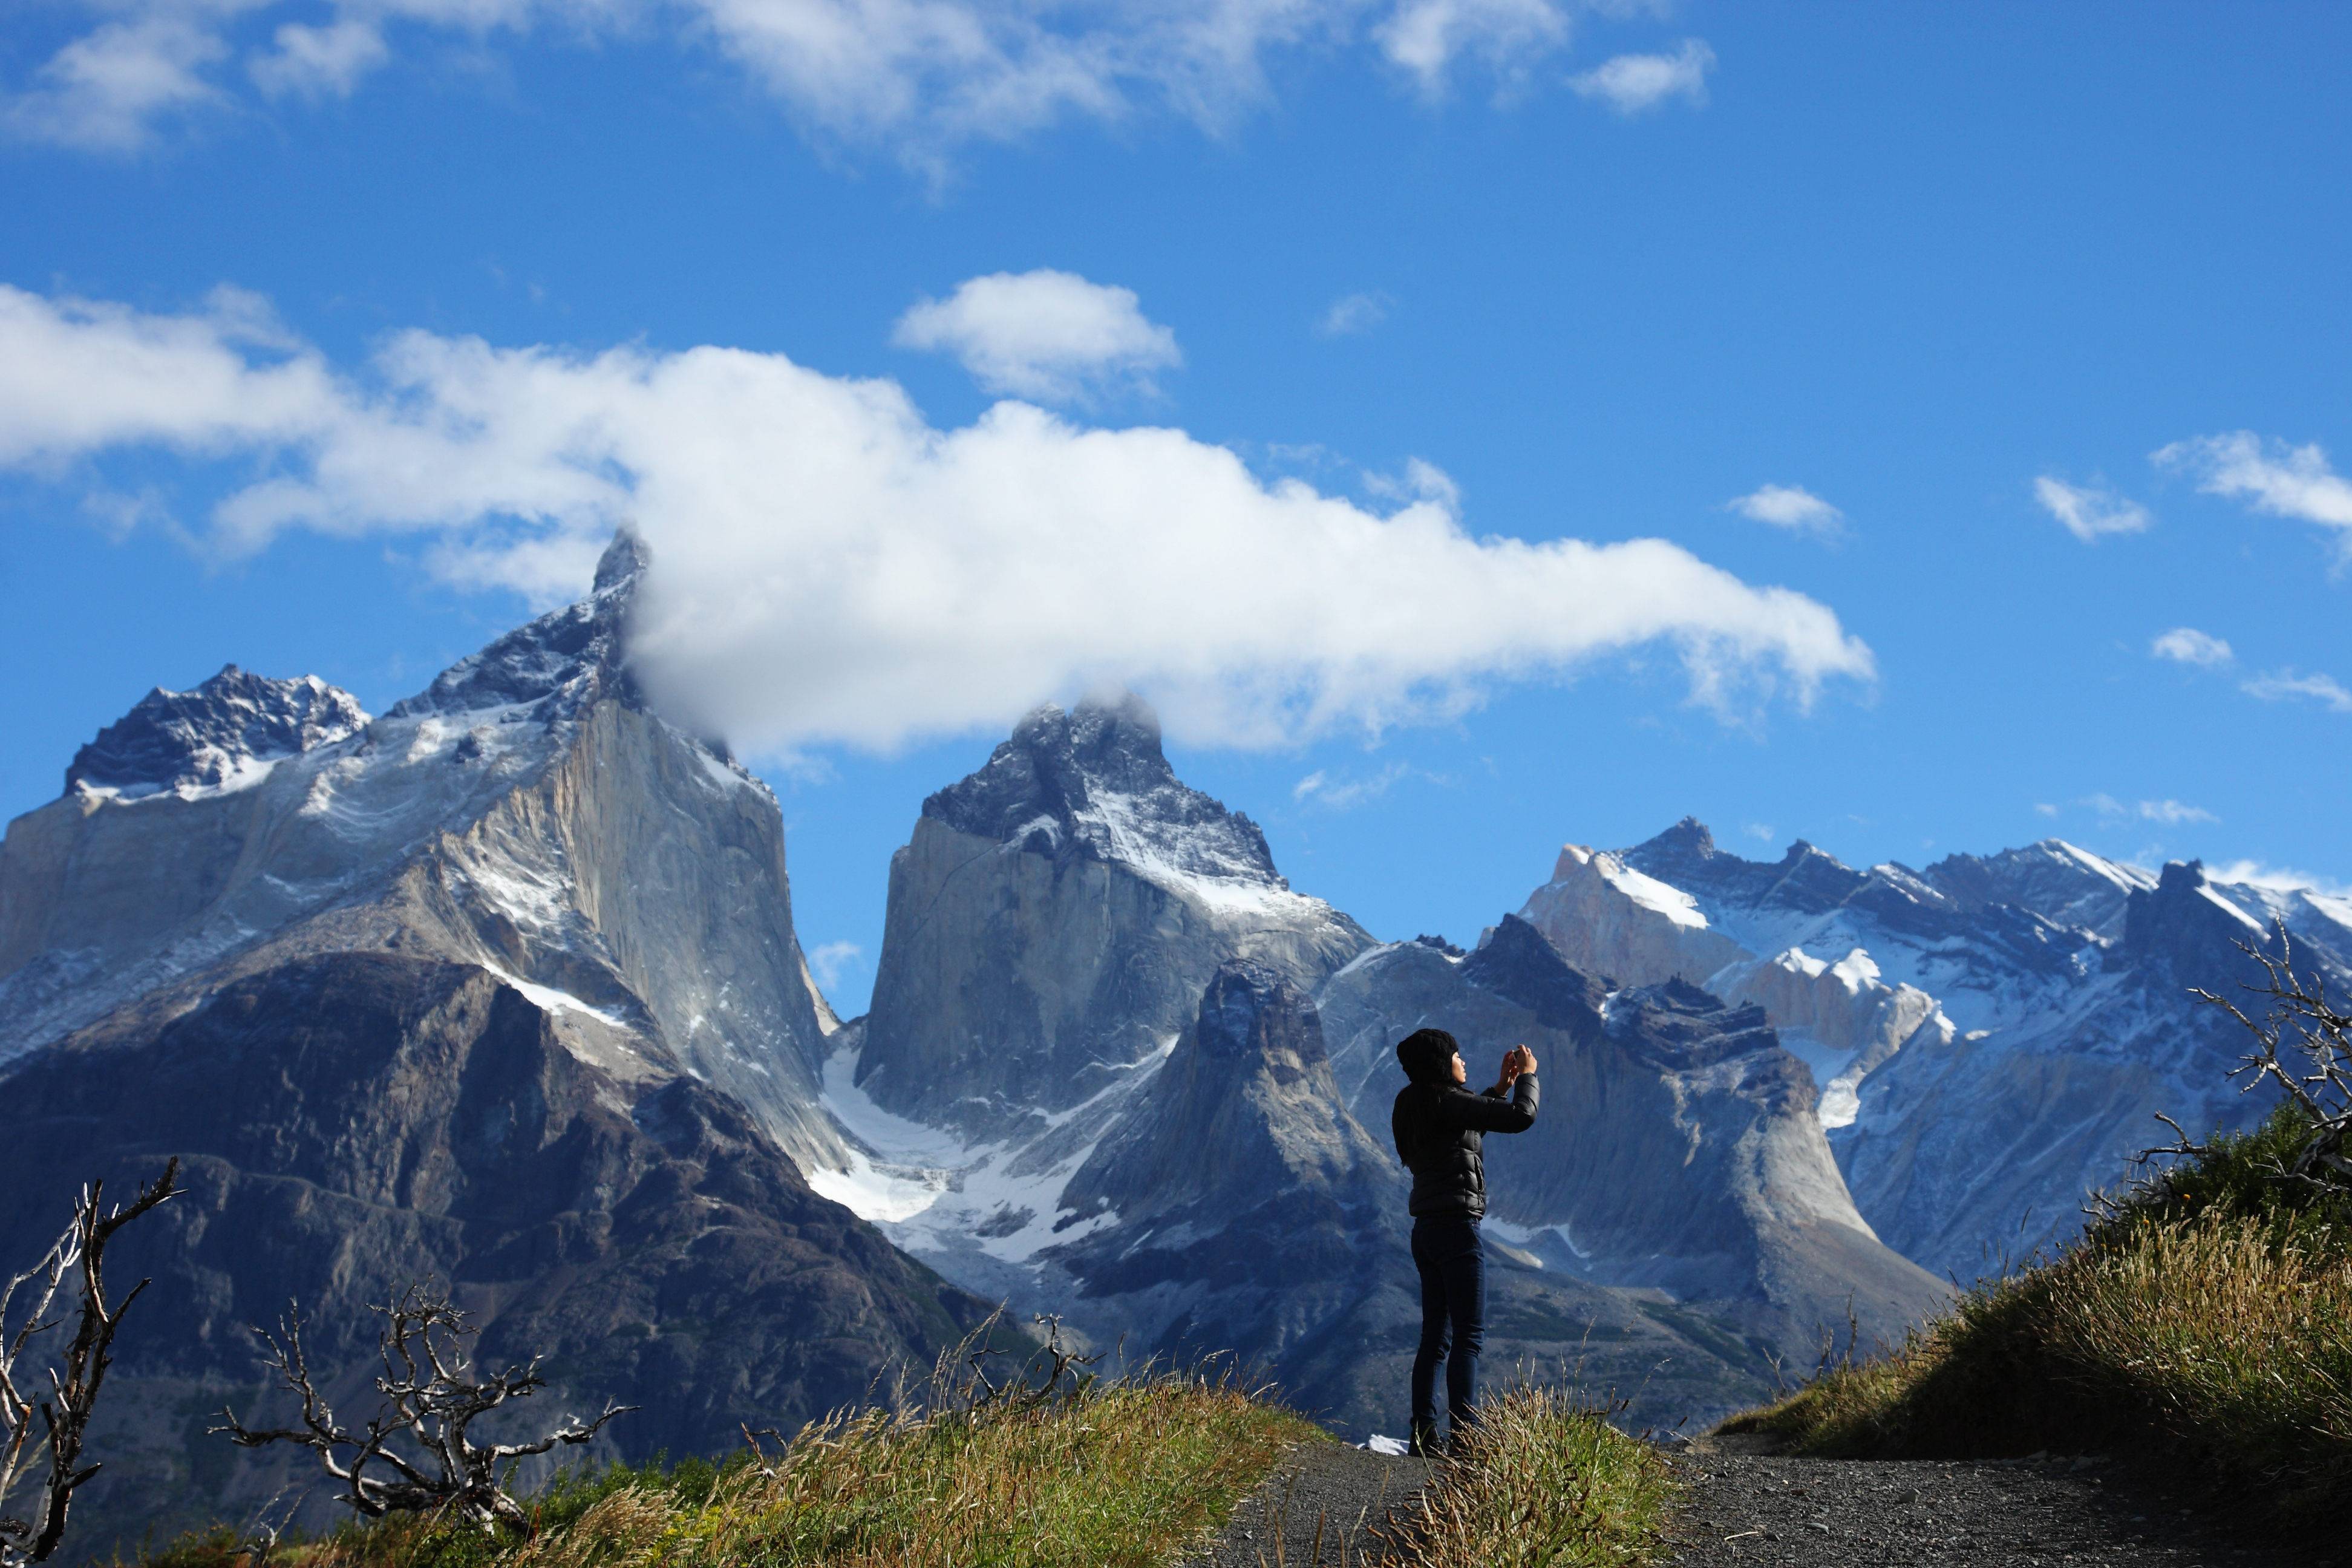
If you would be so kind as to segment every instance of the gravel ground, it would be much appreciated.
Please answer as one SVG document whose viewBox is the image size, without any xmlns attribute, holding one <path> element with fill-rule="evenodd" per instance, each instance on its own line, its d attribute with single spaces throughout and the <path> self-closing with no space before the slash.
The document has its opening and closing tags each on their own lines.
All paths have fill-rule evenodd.
<svg viewBox="0 0 2352 1568">
<path fill-rule="evenodd" d="M 1392 1510 L 1417 1499 L 1428 1473 L 1427 1460 L 1378 1455 L 1338 1442 L 1309 1441 L 1294 1449 L 1258 1492 L 1237 1506 L 1233 1521 L 1220 1541 L 1207 1552 L 1190 1560 L 1188 1568 L 1304 1568 L 1376 1562 L 1380 1548 L 1369 1534 Z"/>
<path fill-rule="evenodd" d="M 1816 1568 L 1876 1568 L 1883 1564 L 2112 1564 L 2152 1568 L 2329 1568 L 2332 1558 L 2352 1568 L 2352 1551 L 2302 1551 L 2251 1539 L 2245 1527 L 2102 1457 L 2080 1457 L 2004 1462 L 1847 1461 L 1788 1458 L 1736 1438 L 1703 1438 L 1675 1455 L 1672 1463 L 1690 1492 L 1670 1535 L 1666 1561 L 1683 1568 L 1780 1563 Z"/>
</svg>

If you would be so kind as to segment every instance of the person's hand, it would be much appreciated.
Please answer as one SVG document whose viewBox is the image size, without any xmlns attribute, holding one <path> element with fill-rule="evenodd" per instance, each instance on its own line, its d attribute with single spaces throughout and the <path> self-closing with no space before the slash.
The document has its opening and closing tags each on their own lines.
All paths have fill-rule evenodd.
<svg viewBox="0 0 2352 1568">
<path fill-rule="evenodd" d="M 1517 1063 L 1515 1075 L 1535 1075 L 1538 1070 L 1537 1059 L 1531 1049 L 1523 1044 L 1516 1047 L 1514 1053 Z"/>
</svg>

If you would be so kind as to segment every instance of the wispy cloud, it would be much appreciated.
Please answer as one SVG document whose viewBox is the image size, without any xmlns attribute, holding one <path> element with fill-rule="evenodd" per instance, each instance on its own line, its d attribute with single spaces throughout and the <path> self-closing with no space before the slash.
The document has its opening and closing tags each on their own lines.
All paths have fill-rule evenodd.
<svg viewBox="0 0 2352 1568">
<path fill-rule="evenodd" d="M 2256 698 L 2272 701 L 2299 699 L 2316 700 L 2336 712 L 2352 712 L 2352 691 L 2325 673 L 2298 674 L 2292 667 L 2274 672 L 2264 672 L 2242 683 L 2242 689 Z"/>
<path fill-rule="evenodd" d="M 1727 508 L 1748 519 L 1799 532 L 1807 532 L 1821 537 L 1833 537 L 1841 531 L 1844 514 L 1837 508 L 1801 487 L 1788 487 L 1767 483 L 1755 491 L 1725 503 Z"/>
<path fill-rule="evenodd" d="M 2037 803 L 2032 807 L 2035 813 L 2047 818 L 2055 818 L 2059 814 L 2058 808 L 2054 804 L 2045 803 Z"/>
<path fill-rule="evenodd" d="M 2142 505 L 2123 499 L 2100 487 L 2077 487 L 2046 475 L 2035 479 L 2033 488 L 2037 500 L 2060 523 L 2083 542 L 2091 543 L 2106 535 L 2142 531 L 2149 526 L 2153 517 Z"/>
<path fill-rule="evenodd" d="M 2103 793 L 2084 798 L 2081 804 L 2091 806 L 2105 818 L 2140 820 L 2172 826 L 2192 823 L 2215 823 L 2220 819 L 2206 810 L 2171 799 L 2127 803 Z"/>
<path fill-rule="evenodd" d="M 390 60 L 390 48 L 376 26 L 362 17 L 344 15 L 324 27 L 291 23 L 277 28 L 274 51 L 252 58 L 247 72 L 267 96 L 277 97 L 291 94 L 306 98 L 349 97 L 366 76 Z"/>
<path fill-rule="evenodd" d="M 1567 678 L 1641 649 L 1680 663 L 1694 703 L 1743 724 L 1780 700 L 1807 706 L 1831 681 L 1873 682 L 1874 658 L 1824 604 L 1784 588 L 1753 586 L 1664 541 L 1522 540 L 1469 531 L 1444 475 L 1423 464 L 1407 472 L 1408 497 L 1377 509 L 1289 479 L 1261 480 L 1234 452 L 1171 427 L 1095 427 L 1007 401 L 958 429 L 934 426 L 892 382 L 824 375 L 778 354 L 709 346 L 666 353 L 632 345 L 594 353 L 410 331 L 386 337 L 371 361 L 349 369 L 284 336 L 250 296 L 219 295 L 202 311 L 162 316 L 104 302 L 45 299 L 0 284 L 0 467 L 55 477 L 110 453 L 238 465 L 257 477 L 232 487 L 197 526 L 213 552 L 257 552 L 287 530 L 423 536 L 426 560 L 455 583 L 516 588 L 544 603 L 577 593 L 616 521 L 634 520 L 656 556 L 632 632 L 632 656 L 656 700 L 757 755 L 834 743 L 877 749 L 1008 722 L 1040 700 L 1116 679 L 1151 695 L 1172 739 L 1201 744 L 1287 746 L 1341 727 L 1365 731 L 1457 718 L 1510 682 Z"/>
<path fill-rule="evenodd" d="M 2333 899 L 2352 899 L 2352 883 L 2287 867 L 2279 867 L 2252 859 L 2241 859 L 2225 864 L 2207 866 L 2208 879 L 2219 882 L 2248 884 L 2281 892 L 2310 891 Z"/>
<path fill-rule="evenodd" d="M 2202 668 L 2221 668 L 2232 662 L 2233 655 L 2230 644 L 2225 640 L 2191 627 L 2175 627 L 2153 639 L 2150 650 L 2152 657 Z"/>
<path fill-rule="evenodd" d="M 59 0 L 90 16 L 92 25 L 19 83 L 0 83 L 0 120 L 16 136 L 120 153 L 144 146 L 190 111 L 233 107 L 239 72 L 267 97 L 346 95 L 391 61 L 397 38 L 432 47 L 527 39 L 539 30 L 621 47 L 682 40 L 710 49 L 774 99 L 812 138 L 832 148 L 878 149 L 937 179 L 969 143 L 1013 142 L 1073 121 L 1120 126 L 1159 113 L 1220 133 L 1274 97 L 1272 67 L 1285 55 L 1353 56 L 1406 74 L 1428 98 L 1482 74 L 1503 98 L 1529 89 L 1571 41 L 1578 12 L 1625 8 L 1601 0 L 1166 0 L 1148 5 L 1030 4 L 1027 0 Z M 1624 56 L 1579 82 L 1628 110 L 1677 93 L 1699 99 L 1711 55 L 1695 42 L 1675 56 Z"/>
<path fill-rule="evenodd" d="M 1152 373 L 1182 363 L 1173 331 L 1147 320 L 1133 291 L 1050 268 L 1017 274 L 998 273 L 968 279 L 945 300 L 922 300 L 898 321 L 892 341 L 901 347 L 950 353 L 987 391 L 1051 403 L 1074 402 L 1119 384 L 1153 389 Z"/>
<path fill-rule="evenodd" d="M 90 151 L 119 153 L 139 151 L 155 139 L 159 125 L 177 114 L 226 101 L 226 96 L 204 72 L 230 55 L 217 15 L 159 5 L 134 13 L 131 19 L 109 21 L 67 44 L 37 70 L 31 90 L 0 100 L 0 122 L 19 138 Z"/>
<path fill-rule="evenodd" d="M 1703 40 L 1686 38 L 1674 55 L 1631 54 L 1615 57 L 1596 68 L 1570 79 L 1570 86 L 1580 95 L 1603 100 L 1621 113 L 1631 115 L 1651 109 L 1676 97 L 1696 106 L 1706 103 L 1706 74 L 1717 65 L 1716 55 Z"/>
<path fill-rule="evenodd" d="M 2303 520 L 2343 531 L 2340 545 L 2352 559 L 2352 484 L 2333 472 L 2324 449 L 2316 444 L 2294 447 L 2242 430 L 2172 443 L 2156 451 L 2150 458 L 2158 468 L 2192 475 L 2201 491 L 2240 500 L 2259 512 Z"/>
<path fill-rule="evenodd" d="M 1335 300 L 1318 322 L 1318 331 L 1327 336 L 1354 335 L 1368 332 L 1386 320 L 1394 302 L 1387 294 L 1375 291 L 1352 293 Z"/>
<path fill-rule="evenodd" d="M 1775 837 L 1774 830 L 1771 825 L 1750 822 L 1743 825 L 1743 833 L 1766 844 L 1771 843 Z"/>
<path fill-rule="evenodd" d="M 1402 763 L 1391 763 L 1369 776 L 1351 779 L 1334 779 L 1324 770 L 1317 770 L 1299 780 L 1291 792 L 1295 802 L 1318 805 L 1334 810 L 1344 810 L 1383 797 L 1399 783 L 1413 776 L 1430 777 Z"/>
<path fill-rule="evenodd" d="M 1522 83 L 1533 63 L 1566 46 L 1570 33 L 1570 7 L 1546 0 L 1403 0 L 1374 28 L 1374 36 L 1388 60 L 1410 73 L 1427 96 L 1444 93 L 1457 62 L 1471 58 L 1487 66 L 1506 89 Z"/>
<path fill-rule="evenodd" d="M 861 944 L 847 940 L 824 942 L 807 951 L 806 955 L 811 971 L 822 989 L 830 992 L 835 987 L 843 976 L 863 963 L 864 950 Z"/>
</svg>

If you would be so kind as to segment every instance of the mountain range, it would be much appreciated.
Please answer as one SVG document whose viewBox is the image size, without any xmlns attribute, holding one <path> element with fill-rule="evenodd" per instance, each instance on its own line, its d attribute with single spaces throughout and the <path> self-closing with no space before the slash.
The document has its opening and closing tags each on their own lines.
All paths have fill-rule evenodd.
<svg viewBox="0 0 2352 1568">
<path fill-rule="evenodd" d="M 800 955 L 777 800 L 724 746 L 656 712 L 629 671 L 626 616 L 647 556 L 623 532 L 585 598 L 499 639 L 380 718 L 316 678 L 278 681 L 230 668 L 191 692 L 153 692 L 72 759 L 61 797 L 11 822 L 0 857 L 0 1081 L 16 1129 L 0 1257 L 31 1258 L 86 1174 L 128 1182 L 180 1154 L 189 1191 L 120 1244 L 154 1287 L 123 1333 L 83 1540 L 236 1516 L 299 1478 L 202 1434 L 205 1411 L 271 1409 L 246 1327 L 299 1301 L 339 1396 L 362 1397 L 373 1345 L 366 1307 L 425 1277 L 449 1281 L 497 1360 L 547 1354 L 551 1402 L 642 1404 L 599 1439 L 607 1456 L 722 1450 L 748 1426 L 792 1426 L 922 1364 L 996 1308 L 1045 1313 L 1125 1363 L 1239 1355 L 1351 1435 L 1397 1430 L 1417 1317 L 1400 1172 L 1384 1133 L 1398 1038 L 1426 1024 L 1452 1029 L 1474 1061 L 1528 1042 L 1543 1060 L 1544 1113 L 1528 1135 L 1490 1139 L 1491 1367 L 1616 1389 L 1636 1422 L 1696 1421 L 1765 1396 L 1811 1366 L 1829 1331 L 1893 1341 L 2002 1247 L 2057 1238 L 2164 1109 L 2193 1125 L 2241 1125 L 2262 1110 L 2221 1081 L 2235 1042 L 2182 988 L 2228 984 L 2282 919 L 2305 957 L 2344 973 L 2352 912 L 2336 900 L 2110 863 L 2053 840 L 1995 857 L 1855 871 L 1802 843 L 1776 866 L 1725 855 L 1694 821 L 1621 853 L 1567 847 L 1549 880 L 1466 951 L 1433 937 L 1388 942 L 1282 878 L 1256 825 L 1176 778 L 1149 706 L 1124 691 L 1034 710 L 974 773 L 930 795 L 888 868 L 888 912 L 871 1012 L 837 1020 Z"/>
</svg>

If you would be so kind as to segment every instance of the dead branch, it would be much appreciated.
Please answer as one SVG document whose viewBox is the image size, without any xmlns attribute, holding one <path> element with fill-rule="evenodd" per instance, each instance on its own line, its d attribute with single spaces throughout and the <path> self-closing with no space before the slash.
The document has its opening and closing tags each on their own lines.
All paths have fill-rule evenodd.
<svg viewBox="0 0 2352 1568">
<path fill-rule="evenodd" d="M 530 1520 L 501 1486 L 498 1468 L 513 1459 L 592 1440 L 610 1419 L 638 1407 L 611 1405 L 591 1423 L 569 1415 L 550 1434 L 528 1444 L 476 1443 L 467 1431 L 474 1420 L 546 1386 L 536 1357 L 528 1364 L 478 1377 L 465 1352 L 465 1339 L 478 1332 L 442 1290 L 429 1281 L 411 1287 L 395 1303 L 372 1309 L 387 1318 L 379 1343 L 384 1369 L 373 1381 L 386 1404 L 356 1433 L 342 1427 L 319 1392 L 303 1348 L 301 1314 L 291 1306 L 277 1337 L 255 1328 L 271 1352 L 264 1359 L 301 1400 L 300 1427 L 249 1430 L 227 1409 L 224 1424 L 208 1429 L 248 1448 L 282 1441 L 310 1448 L 344 1490 L 340 1499 L 363 1517 L 379 1518 L 394 1511 L 448 1512 L 491 1532 L 501 1522 L 529 1535 Z M 412 1449 L 405 1454 L 392 1445 L 397 1437 Z"/>
<path fill-rule="evenodd" d="M 0 1516 L 0 1568 L 48 1559 L 61 1542 L 74 1492 L 99 1472 L 101 1464 L 80 1462 L 89 1424 L 110 1364 L 110 1347 L 122 1318 L 150 1281 L 142 1279 L 113 1307 L 108 1305 L 103 1271 L 105 1247 L 122 1227 L 183 1191 L 174 1185 L 179 1162 L 174 1156 L 156 1181 L 140 1189 L 131 1205 L 104 1209 L 102 1181 L 89 1184 L 75 1202 L 72 1219 L 63 1235 L 33 1268 L 12 1278 L 0 1294 L 0 1334 L 19 1288 L 33 1285 L 32 1300 L 16 1332 L 0 1342 L 0 1505 L 25 1473 L 30 1455 L 31 1416 L 38 1412 L 47 1452 L 47 1475 L 32 1521 Z M 48 1395 L 28 1394 L 21 1379 L 20 1358 L 36 1338 L 63 1321 L 47 1316 L 66 1277 L 79 1266 L 80 1276 L 79 1322 L 65 1354 L 64 1370 L 44 1368 Z"/>
<path fill-rule="evenodd" d="M 2248 1093 L 2265 1083 L 2276 1084 L 2294 1104 L 2308 1122 L 2308 1132 L 2293 1163 L 2279 1163 L 2268 1173 L 2338 1193 L 2352 1192 L 2352 1159 L 2346 1158 L 2345 1142 L 2352 1133 L 2352 1020 L 2327 1000 L 2325 977 L 2315 970 L 2298 976 L 2294 968 L 2291 940 L 2284 920 L 2273 922 L 2278 952 L 2273 955 L 2242 941 L 2234 944 L 2264 967 L 2266 982 L 2241 988 L 2268 1000 L 2268 1007 L 2259 1023 L 2231 1001 L 2196 987 L 2191 994 L 2227 1012 L 2256 1042 L 2229 1076 L 2247 1079 L 2241 1089 Z M 2179 1144 L 2165 1153 L 2201 1152 L 2168 1118 Z"/>
</svg>

